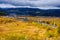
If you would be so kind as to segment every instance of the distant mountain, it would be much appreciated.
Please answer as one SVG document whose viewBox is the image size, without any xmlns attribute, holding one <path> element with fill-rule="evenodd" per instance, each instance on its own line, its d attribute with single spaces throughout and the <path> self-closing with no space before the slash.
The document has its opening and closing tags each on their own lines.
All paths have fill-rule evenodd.
<svg viewBox="0 0 60 40">
<path fill-rule="evenodd" d="M 0 12 L 4 12 L 8 15 L 12 14 L 21 15 L 28 16 L 26 15 L 33 16 L 53 16 L 60 17 L 60 9 L 52 9 L 44 10 L 36 8 L 0 8 Z"/>
</svg>

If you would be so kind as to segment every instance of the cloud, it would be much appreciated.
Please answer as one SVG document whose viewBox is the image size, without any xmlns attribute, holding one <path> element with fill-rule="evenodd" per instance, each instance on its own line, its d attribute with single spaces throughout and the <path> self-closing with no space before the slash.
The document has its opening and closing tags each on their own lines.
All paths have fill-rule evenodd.
<svg viewBox="0 0 60 40">
<path fill-rule="evenodd" d="M 15 8 L 16 6 L 9 4 L 0 4 L 0 8 Z"/>
<path fill-rule="evenodd" d="M 40 6 L 42 7 L 37 7 L 37 8 L 46 10 L 49 9 L 60 9 L 60 7 L 50 6 L 45 6 L 47 7 Z"/>
<path fill-rule="evenodd" d="M 50 6 L 42 6 L 38 7 L 26 6 L 17 6 L 10 4 L 0 4 L 0 8 L 37 8 L 46 10 L 49 9 L 60 9 L 60 7 Z"/>
<path fill-rule="evenodd" d="M 60 1 L 58 0 L 0 0 L 0 1 L 4 3 L 4 2 L 7 3 L 18 5 L 28 5 L 29 4 L 35 6 L 48 6 L 46 5 L 51 6 L 49 5 L 53 6 L 56 5 L 54 6 L 59 5 L 60 5 Z"/>
<path fill-rule="evenodd" d="M 46 10 L 49 9 L 60 9 L 60 7 L 50 6 L 43 6 L 37 7 L 25 6 L 17 6 L 10 4 L 0 4 L 0 8 L 37 8 Z"/>
<path fill-rule="evenodd" d="M 18 7 L 23 8 L 21 7 L 26 8 L 33 8 L 30 6 L 17 6 L 10 4 L 0 4 L 0 8 L 20 8 Z"/>
<path fill-rule="evenodd" d="M 44 9 L 42 8 L 46 9 L 59 8 L 58 6 L 60 6 L 60 1 L 58 0 L 0 0 L 0 5 L 2 3 L 6 5 L 4 6 L 8 6 L 5 4 L 9 4 L 10 6 L 11 8 L 11 6 L 22 7 L 27 7 L 25 6 L 30 7 L 36 7 L 40 8 Z"/>
</svg>

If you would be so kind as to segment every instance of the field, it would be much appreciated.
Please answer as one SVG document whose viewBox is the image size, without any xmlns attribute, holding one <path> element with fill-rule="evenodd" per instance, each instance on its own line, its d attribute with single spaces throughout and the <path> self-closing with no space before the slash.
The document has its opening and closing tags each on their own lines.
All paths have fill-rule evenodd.
<svg viewBox="0 0 60 40">
<path fill-rule="evenodd" d="M 35 17 L 27 16 L 23 17 L 25 16 L 20 16 L 16 18 L 14 17 L 12 17 L 0 16 L 0 40 L 60 40 L 60 18 L 58 17 Z"/>
</svg>

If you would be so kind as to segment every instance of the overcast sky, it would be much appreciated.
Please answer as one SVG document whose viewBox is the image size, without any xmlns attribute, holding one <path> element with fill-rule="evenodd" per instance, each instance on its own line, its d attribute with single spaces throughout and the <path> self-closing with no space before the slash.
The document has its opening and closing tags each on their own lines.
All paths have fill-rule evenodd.
<svg viewBox="0 0 60 40">
<path fill-rule="evenodd" d="M 59 9 L 60 7 L 60 1 L 58 0 L 0 0 L 0 6 L 1 8 L 14 7 L 37 7 L 43 9 Z"/>
</svg>

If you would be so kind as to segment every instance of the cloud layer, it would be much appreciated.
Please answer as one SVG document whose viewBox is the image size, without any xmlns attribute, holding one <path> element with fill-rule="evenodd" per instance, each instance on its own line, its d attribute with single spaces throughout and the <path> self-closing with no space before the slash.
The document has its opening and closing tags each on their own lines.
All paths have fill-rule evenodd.
<svg viewBox="0 0 60 40">
<path fill-rule="evenodd" d="M 17 7 L 10 4 L 0 4 L 0 8 L 11 8 L 12 7 L 14 8 Z"/>
<path fill-rule="evenodd" d="M 54 8 L 58 9 L 57 8 L 59 9 L 60 7 L 57 6 L 60 6 L 60 1 L 58 0 L 0 0 L 0 5 L 2 5 L 4 6 L 1 6 L 0 7 L 1 7 L 5 6 L 3 7 L 22 7 L 20 6 L 25 7 L 27 6 L 28 7 L 36 7 L 44 9 L 56 9 Z"/>
</svg>

